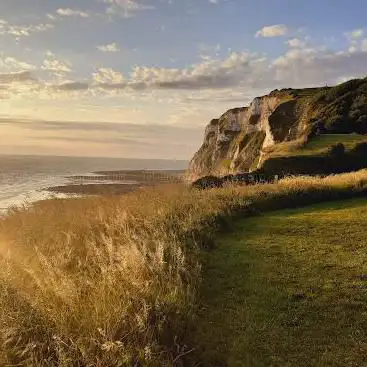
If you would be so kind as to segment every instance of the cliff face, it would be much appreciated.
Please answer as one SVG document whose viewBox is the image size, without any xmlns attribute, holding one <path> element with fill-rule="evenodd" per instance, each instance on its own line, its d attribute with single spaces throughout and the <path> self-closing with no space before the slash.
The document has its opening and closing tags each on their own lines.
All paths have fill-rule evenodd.
<svg viewBox="0 0 367 367">
<path fill-rule="evenodd" d="M 340 132 L 340 120 L 352 119 L 353 123 L 344 128 L 345 132 L 355 132 L 362 133 L 367 127 L 367 79 L 354 80 L 333 88 L 292 89 L 276 90 L 265 96 L 255 98 L 249 107 L 244 107 L 232 109 L 226 112 L 218 119 L 212 120 L 206 128 L 202 146 L 191 160 L 187 174 L 188 178 L 192 180 L 208 175 L 222 175 L 233 173 L 253 171 L 261 167 L 269 152 L 281 143 L 304 142 L 318 129 L 317 133 L 330 132 Z M 356 121 L 360 121 L 359 126 Z"/>
<path fill-rule="evenodd" d="M 219 119 L 215 119 L 206 127 L 203 144 L 190 163 L 188 174 L 193 179 L 210 174 L 221 175 L 236 172 L 250 171 L 256 169 L 261 163 L 263 150 L 279 142 L 297 138 L 303 132 L 304 128 L 300 123 L 299 115 L 293 100 L 287 100 L 288 94 L 275 93 L 267 96 L 255 98 L 248 108 L 237 108 L 225 112 Z M 279 118 L 285 121 L 280 128 L 277 123 Z"/>
</svg>

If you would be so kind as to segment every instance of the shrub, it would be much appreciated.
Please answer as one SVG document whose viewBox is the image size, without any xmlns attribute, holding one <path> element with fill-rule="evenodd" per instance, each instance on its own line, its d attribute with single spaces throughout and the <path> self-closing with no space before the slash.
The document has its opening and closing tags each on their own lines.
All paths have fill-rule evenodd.
<svg viewBox="0 0 367 367">
<path fill-rule="evenodd" d="M 353 148 L 352 153 L 361 154 L 366 155 L 367 157 L 367 142 L 363 142 L 358 144 Z"/>
<path fill-rule="evenodd" d="M 361 134 L 367 134 L 367 115 L 361 115 L 358 119 L 356 124 L 357 128 L 357 132 Z"/>
<path fill-rule="evenodd" d="M 206 176 L 199 179 L 192 183 L 192 187 L 194 188 L 201 189 L 218 188 L 223 186 L 223 182 L 222 182 L 221 178 L 214 176 Z"/>
<path fill-rule="evenodd" d="M 336 144 L 331 146 L 330 151 L 329 149 L 329 154 L 333 156 L 340 156 L 344 154 L 345 152 L 345 148 L 344 144 L 340 143 L 338 143 Z"/>
</svg>

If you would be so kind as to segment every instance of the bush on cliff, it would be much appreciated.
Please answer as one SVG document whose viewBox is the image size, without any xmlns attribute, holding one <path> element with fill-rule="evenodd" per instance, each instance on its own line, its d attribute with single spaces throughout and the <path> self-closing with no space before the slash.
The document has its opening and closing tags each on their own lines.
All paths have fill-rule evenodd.
<svg viewBox="0 0 367 367">
<path fill-rule="evenodd" d="M 333 156 L 342 156 L 345 152 L 345 147 L 341 142 L 330 147 L 329 152 L 330 155 Z"/>
</svg>

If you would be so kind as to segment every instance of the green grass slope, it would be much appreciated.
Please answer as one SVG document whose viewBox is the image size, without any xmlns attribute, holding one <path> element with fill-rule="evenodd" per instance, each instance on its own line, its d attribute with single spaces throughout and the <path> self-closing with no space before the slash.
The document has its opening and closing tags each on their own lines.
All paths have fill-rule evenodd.
<svg viewBox="0 0 367 367">
<path fill-rule="evenodd" d="M 348 152 L 349 151 L 356 147 L 359 144 L 364 142 L 367 143 L 367 135 L 351 134 L 324 134 L 322 135 L 316 136 L 296 152 L 293 153 L 296 155 L 311 155 L 327 153 L 330 148 L 334 145 L 339 144 L 343 144 Z"/>
<path fill-rule="evenodd" d="M 228 237 L 223 237 L 219 242 L 216 249 L 206 255 L 206 263 L 202 291 L 204 302 L 198 325 L 198 343 L 201 347 L 201 357 L 205 366 L 282 366 L 343 366 L 367 366 L 367 199 L 354 200 L 316 205 L 302 209 L 277 211 L 244 220 L 236 225 L 236 232 Z"/>
<path fill-rule="evenodd" d="M 332 174 L 355 171 L 367 167 L 367 135 L 351 134 L 323 134 L 312 138 L 307 143 L 300 146 L 295 145 L 283 146 L 277 151 L 272 152 L 270 156 L 266 157 L 258 172 L 271 175 L 280 174 Z M 340 144 L 342 151 L 335 149 Z"/>
</svg>

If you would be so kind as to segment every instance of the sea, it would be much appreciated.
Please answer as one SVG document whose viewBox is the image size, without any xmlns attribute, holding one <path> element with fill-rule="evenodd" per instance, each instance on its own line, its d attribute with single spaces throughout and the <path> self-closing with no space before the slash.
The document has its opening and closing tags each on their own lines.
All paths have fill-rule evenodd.
<svg viewBox="0 0 367 367">
<path fill-rule="evenodd" d="M 99 183 L 93 180 L 96 171 L 147 170 L 167 171 L 172 170 L 185 170 L 189 162 L 178 160 L 161 160 L 139 159 L 107 158 L 44 156 L 30 156 L 0 155 L 0 215 L 5 213 L 10 207 L 28 205 L 33 202 L 55 197 L 68 197 L 73 195 L 61 194 L 56 194 L 46 190 L 50 187 L 67 185 L 74 182 L 73 177 L 82 177 L 89 176 L 88 183 Z"/>
</svg>

